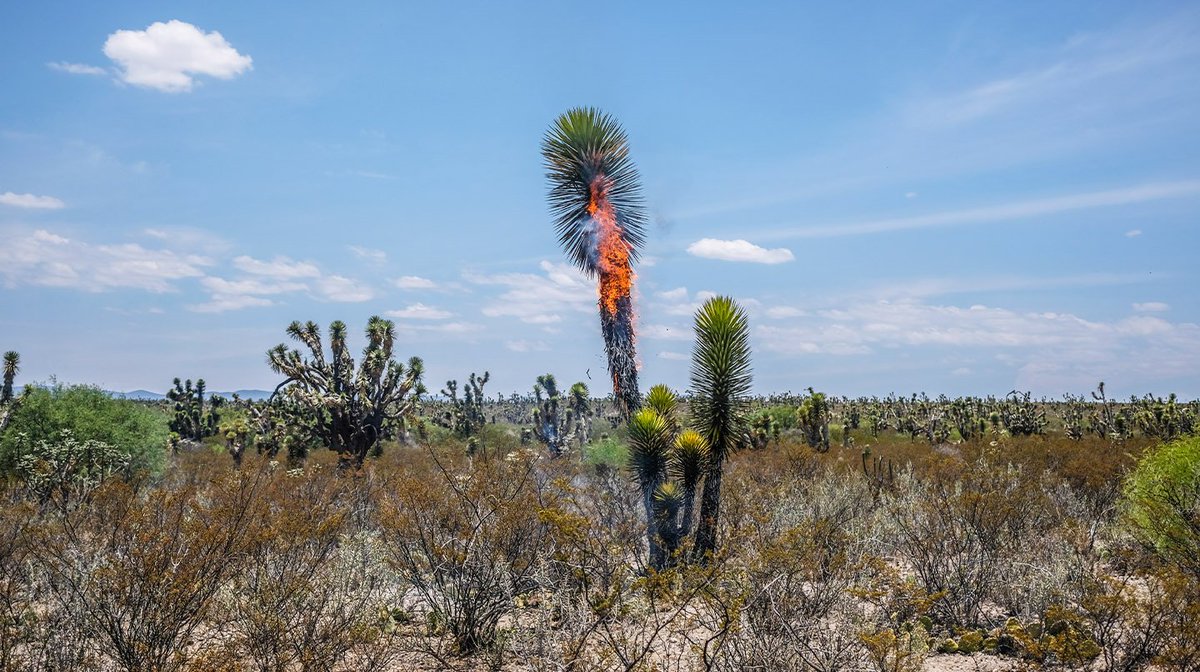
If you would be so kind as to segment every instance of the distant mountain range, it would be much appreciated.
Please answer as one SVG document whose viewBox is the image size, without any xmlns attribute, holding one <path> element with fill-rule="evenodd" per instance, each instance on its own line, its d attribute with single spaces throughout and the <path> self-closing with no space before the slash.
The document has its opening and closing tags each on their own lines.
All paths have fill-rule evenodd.
<svg viewBox="0 0 1200 672">
<path fill-rule="evenodd" d="M 167 399 L 164 394 L 141 389 L 126 392 L 114 391 L 107 391 L 114 397 L 145 401 L 159 401 Z M 240 398 L 250 400 L 267 400 L 272 392 L 255 389 L 243 389 L 232 392 L 215 391 L 211 393 L 224 397 L 228 400 L 232 398 L 233 394 L 237 394 Z"/>
</svg>

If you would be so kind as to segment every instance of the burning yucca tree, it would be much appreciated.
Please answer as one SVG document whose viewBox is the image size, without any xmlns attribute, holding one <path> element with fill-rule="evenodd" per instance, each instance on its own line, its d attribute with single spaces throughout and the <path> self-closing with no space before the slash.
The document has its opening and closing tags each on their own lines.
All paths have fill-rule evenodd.
<svg viewBox="0 0 1200 672">
<path fill-rule="evenodd" d="M 638 387 L 632 297 L 634 277 L 632 266 L 644 241 L 645 216 L 637 170 L 629 157 L 628 137 L 616 120 L 594 108 L 575 108 L 558 117 L 544 138 L 542 148 L 550 189 L 548 197 L 560 243 L 574 264 L 598 282 L 602 333 L 615 396 L 623 417 L 628 420 L 640 407 Z"/>
</svg>

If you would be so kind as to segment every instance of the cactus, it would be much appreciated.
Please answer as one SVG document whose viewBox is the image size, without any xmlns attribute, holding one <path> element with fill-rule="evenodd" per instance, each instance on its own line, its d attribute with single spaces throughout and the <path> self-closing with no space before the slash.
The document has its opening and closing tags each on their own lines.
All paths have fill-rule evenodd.
<svg viewBox="0 0 1200 672">
<path fill-rule="evenodd" d="M 168 390 L 166 397 L 173 405 L 173 416 L 169 423 L 170 430 L 183 439 L 194 441 L 200 441 L 206 437 L 216 435 L 220 424 L 220 409 L 224 403 L 224 399 L 218 395 L 213 395 L 206 400 L 206 382 L 199 378 L 194 385 L 189 378 L 184 384 L 177 377 L 173 381 L 173 388 Z"/>
<path fill-rule="evenodd" d="M 485 396 L 483 388 L 490 379 L 490 373 L 486 371 L 481 377 L 472 372 L 463 388 L 463 397 L 458 396 L 458 380 L 449 380 L 441 393 L 450 399 L 447 408 L 435 421 L 439 425 L 452 430 L 459 438 L 476 438 L 476 448 L 480 445 L 478 434 L 487 423 L 484 407 Z"/>
<path fill-rule="evenodd" d="M 582 446 L 590 430 L 590 420 L 591 414 L 588 389 L 584 383 L 578 382 L 572 386 L 566 399 L 560 394 L 554 375 L 547 373 L 537 378 L 533 391 L 537 405 L 533 412 L 534 436 L 548 448 L 552 456 L 557 457 L 563 454 L 573 438 Z"/>
<path fill-rule="evenodd" d="M 797 410 L 798 424 L 808 445 L 820 452 L 826 452 L 830 449 L 829 428 L 829 421 L 830 415 L 829 406 L 825 394 L 816 392 L 810 386 L 808 389 L 809 395 L 802 401 Z"/>
<path fill-rule="evenodd" d="M 407 367 L 393 359 L 395 327 L 391 321 L 372 316 L 366 328 L 367 344 L 358 367 L 347 347 L 345 323 L 334 321 L 329 330 L 330 358 L 326 358 L 318 325 L 311 321 L 305 324 L 294 322 L 287 328 L 287 333 L 308 348 L 308 356 L 281 344 L 268 351 L 268 363 L 274 371 L 287 377 L 277 387 L 271 398 L 285 399 L 312 421 L 307 430 L 311 436 L 339 454 L 339 469 L 359 468 L 368 454 L 377 450 L 382 439 L 402 433 L 407 422 L 415 418 L 421 394 L 426 391 L 422 383 L 423 363 L 418 357 L 410 358 Z"/>
</svg>

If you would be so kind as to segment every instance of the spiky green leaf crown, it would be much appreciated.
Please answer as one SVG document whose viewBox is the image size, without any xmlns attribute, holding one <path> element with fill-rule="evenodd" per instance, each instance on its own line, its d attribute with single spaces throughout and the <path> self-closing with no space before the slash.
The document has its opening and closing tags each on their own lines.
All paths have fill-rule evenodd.
<svg viewBox="0 0 1200 672">
<path fill-rule="evenodd" d="M 639 248 L 644 244 L 646 219 L 643 205 L 639 175 L 629 156 L 627 135 L 614 118 L 591 106 L 570 109 L 558 118 L 544 136 L 542 150 L 550 188 L 548 198 L 560 243 L 574 264 L 589 275 L 595 275 L 598 270 L 593 259 L 588 207 L 591 196 L 591 182 L 600 174 L 607 180 L 607 196 L 614 209 L 623 240 L 630 251 L 630 260 L 637 261 Z"/>
<path fill-rule="evenodd" d="M 691 370 L 691 386 L 695 396 L 692 405 L 694 425 L 709 443 L 715 459 L 724 460 L 727 450 L 736 447 L 744 430 L 746 398 L 752 385 L 748 320 L 743 309 L 729 296 L 717 296 L 706 301 L 695 316 L 695 342 Z"/>
</svg>

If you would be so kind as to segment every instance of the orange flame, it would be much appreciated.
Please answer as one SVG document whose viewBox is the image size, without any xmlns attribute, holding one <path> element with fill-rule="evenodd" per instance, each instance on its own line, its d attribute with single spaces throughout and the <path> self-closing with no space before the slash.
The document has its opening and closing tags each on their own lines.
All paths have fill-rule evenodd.
<svg viewBox="0 0 1200 672">
<path fill-rule="evenodd" d="M 617 221 L 612 205 L 607 198 L 608 182 L 602 174 L 591 181 L 589 203 L 587 209 L 597 226 L 596 236 L 600 279 L 599 284 L 600 305 L 611 316 L 617 312 L 620 299 L 631 297 L 634 275 L 630 263 L 630 250 L 622 237 L 622 229 Z"/>
</svg>

